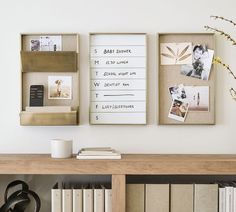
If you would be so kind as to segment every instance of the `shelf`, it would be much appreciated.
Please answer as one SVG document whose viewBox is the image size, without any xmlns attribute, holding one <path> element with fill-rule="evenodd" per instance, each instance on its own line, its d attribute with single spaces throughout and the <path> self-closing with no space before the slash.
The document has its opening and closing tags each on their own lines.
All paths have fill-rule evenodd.
<svg viewBox="0 0 236 212">
<path fill-rule="evenodd" d="M 74 51 L 54 52 L 29 52 L 21 51 L 22 68 L 22 72 L 76 72 L 77 70 L 77 53 Z"/>
<path fill-rule="evenodd" d="M 78 125 L 78 113 L 77 111 L 73 111 L 64 113 L 37 113 L 22 111 L 20 114 L 20 122 L 22 126 L 43 126 L 41 125 L 48 126 L 67 125 Z"/>
<path fill-rule="evenodd" d="M 122 160 L 78 160 L 74 158 L 68 159 L 51 159 L 49 155 L 27 155 L 0 155 L 0 174 L 78 174 L 125 175 L 236 175 L 236 155 L 155 155 L 133 154 L 128 154 L 122 155 Z"/>
</svg>

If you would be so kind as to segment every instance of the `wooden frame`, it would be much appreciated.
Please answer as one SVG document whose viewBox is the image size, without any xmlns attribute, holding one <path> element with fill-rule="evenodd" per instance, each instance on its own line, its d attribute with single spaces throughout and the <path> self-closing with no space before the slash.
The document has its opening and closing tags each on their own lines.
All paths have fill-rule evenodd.
<svg viewBox="0 0 236 212">
<path fill-rule="evenodd" d="M 21 65 L 22 63 L 21 72 L 21 101 L 20 124 L 24 126 L 46 126 L 69 125 L 79 125 L 79 52 L 79 35 L 75 33 L 37 33 L 35 34 L 27 33 L 25 34 L 21 34 Z M 46 91 L 44 94 L 45 106 L 71 106 L 71 112 L 54 112 L 56 113 L 48 112 L 29 112 L 25 110 L 26 106 L 29 106 L 29 88 L 31 84 L 43 84 L 47 92 L 47 77 L 50 76 L 72 76 L 72 88 L 73 94 L 72 99 L 64 100 L 50 100 L 47 98 Z M 60 35 L 62 38 L 62 51 L 30 51 L 30 39 L 37 39 L 41 36 L 45 36 L 46 35 L 52 36 L 55 35 Z"/>
<path fill-rule="evenodd" d="M 90 116 L 90 124 L 116 124 L 120 125 L 125 124 L 147 124 L 147 33 L 90 33 L 90 44 L 89 48 L 90 52 Z M 135 44 L 133 46 L 127 42 L 128 39 L 122 41 L 118 38 L 114 38 L 115 36 L 135 36 L 142 35 L 144 36 L 144 42 L 143 46 L 139 46 L 140 50 L 142 47 L 144 56 L 139 56 L 141 63 L 143 59 L 144 67 L 140 70 L 144 69 L 144 73 L 140 72 L 138 78 L 134 80 L 131 76 L 119 77 L 115 76 L 115 77 L 110 76 L 102 78 L 99 76 L 99 72 L 96 71 L 100 68 L 100 71 L 107 70 L 111 72 L 116 68 L 120 69 L 120 73 L 121 72 L 127 71 L 127 74 L 131 74 L 131 66 L 129 66 L 132 62 L 127 59 L 138 57 L 134 54 L 142 52 L 142 51 L 137 51 Z M 121 83 L 131 81 L 127 84 L 137 83 L 143 81 L 143 86 L 144 88 L 140 90 L 140 94 L 136 94 L 135 91 L 130 88 L 126 90 L 122 91 L 122 88 L 115 89 L 111 90 L 96 90 L 96 88 L 92 88 L 94 82 L 100 82 L 104 81 L 104 86 L 106 81 L 111 82 L 119 82 Z M 116 111 L 112 109 L 104 110 L 100 109 L 106 104 L 109 106 L 114 105 L 117 101 L 125 105 L 133 104 L 133 111 L 128 109 L 127 110 L 123 109 Z M 121 96 L 126 92 L 132 92 L 133 99 L 128 97 L 124 99 L 117 97 L 105 98 L 97 99 L 97 95 L 108 96 L 115 91 L 118 97 L 119 91 Z M 120 50 L 118 49 L 126 46 L 129 46 L 129 50 L 130 55 L 124 53 L 118 56 L 116 53 Z M 128 65 L 121 66 L 119 67 L 114 61 L 119 57 L 123 59 L 123 60 L 127 60 Z M 107 36 L 114 36 L 113 39 L 119 42 L 117 45 L 114 41 L 108 44 L 106 43 L 107 41 L 103 38 Z M 94 41 L 92 37 L 97 36 L 103 37 L 101 43 L 94 45 Z M 101 53 L 101 49 L 105 51 L 107 49 L 113 51 L 110 56 L 105 56 L 105 53 Z M 97 57 L 100 63 L 104 62 L 103 66 L 96 66 L 94 62 Z M 145 111 L 138 112 L 138 110 L 135 110 L 136 107 L 140 109 L 141 108 L 145 108 Z M 106 66 L 107 62 L 114 62 L 115 65 L 108 66 L 111 64 Z M 120 74 L 115 71 L 113 72 L 120 76 Z M 109 57 L 114 59 L 109 61 Z M 137 69 L 140 67 L 137 64 L 136 68 Z M 134 68 L 134 73 L 138 75 Z M 142 101 L 137 99 L 142 97 Z M 127 116 L 132 117 L 128 120 Z M 95 47 L 98 50 L 95 53 Z M 106 49 L 103 47 L 106 46 Z M 94 73 L 96 72 L 96 76 Z"/>
<path fill-rule="evenodd" d="M 208 81 L 192 78 L 194 77 L 187 77 L 179 74 L 180 70 L 180 65 L 173 66 L 169 65 L 161 65 L 160 45 L 162 43 L 192 42 L 193 45 L 200 44 L 206 44 L 209 49 L 215 50 L 214 35 L 213 33 L 161 33 L 157 35 L 157 39 L 158 59 L 159 63 L 158 68 L 158 100 L 159 98 L 158 107 L 158 121 L 160 125 L 166 125 L 170 124 L 174 125 L 178 124 L 182 125 L 197 124 L 215 124 L 215 78 L 216 74 L 214 69 L 214 65 L 212 65 L 210 76 Z M 169 87 L 179 84 L 182 84 L 192 86 L 209 86 L 209 111 L 205 112 L 188 112 L 185 122 L 181 122 L 168 118 L 168 116 L 171 105 L 172 100 L 168 90 Z"/>
</svg>

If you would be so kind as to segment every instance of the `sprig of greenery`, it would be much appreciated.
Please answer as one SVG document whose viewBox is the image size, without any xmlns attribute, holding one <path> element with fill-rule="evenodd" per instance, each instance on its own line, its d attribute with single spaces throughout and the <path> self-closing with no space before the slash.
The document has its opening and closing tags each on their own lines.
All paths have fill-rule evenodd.
<svg viewBox="0 0 236 212">
<path fill-rule="evenodd" d="M 223 31 L 216 28 L 215 28 L 208 26 L 204 26 L 206 30 L 210 30 L 223 36 L 234 45 L 236 45 L 236 40 L 232 38 L 230 34 L 228 34 Z M 231 69 L 229 65 L 225 64 L 219 57 L 215 57 L 213 62 L 220 65 L 229 72 L 230 76 L 231 74 L 233 78 L 236 79 L 236 75 L 234 73 Z M 210 17 L 215 19 L 219 19 L 223 21 L 227 22 L 233 25 L 234 26 L 236 26 L 236 23 L 233 21 L 229 19 L 227 19 L 221 16 L 210 16 Z M 233 99 L 236 100 L 236 91 L 235 89 L 231 87 L 229 91 Z"/>
<path fill-rule="evenodd" d="M 215 16 L 213 15 L 209 17 L 212 17 L 210 18 L 218 19 L 228 22 L 234 25 L 235 27 L 236 25 L 236 24 L 233 20 L 227 19 L 221 16 Z"/>
<path fill-rule="evenodd" d="M 222 63 L 224 62 L 220 59 L 222 58 L 217 57 L 216 58 L 215 57 L 213 61 L 215 64 L 219 64 L 223 66 L 229 73 L 230 74 L 232 75 L 235 80 L 236 78 L 236 76 L 233 72 L 228 64 Z"/>
<path fill-rule="evenodd" d="M 236 45 L 236 40 L 234 39 L 228 34 L 223 31 L 216 28 L 214 28 L 209 26 L 205 26 L 203 27 L 207 30 L 210 30 L 214 32 L 218 33 L 223 36 L 227 38 L 226 39 L 230 41 L 230 43 L 231 41 L 233 45 Z"/>
</svg>

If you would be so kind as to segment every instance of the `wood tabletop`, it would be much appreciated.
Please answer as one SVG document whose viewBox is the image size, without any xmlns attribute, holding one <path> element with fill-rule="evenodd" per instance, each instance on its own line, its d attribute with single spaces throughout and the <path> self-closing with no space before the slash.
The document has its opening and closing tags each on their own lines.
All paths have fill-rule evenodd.
<svg viewBox="0 0 236 212">
<path fill-rule="evenodd" d="M 50 155 L 34 154 L 0 154 L 0 174 L 90 174 L 113 175 L 118 175 L 122 174 L 129 175 L 236 175 L 236 155 L 221 155 L 217 154 L 209 155 L 186 155 L 162 154 L 158 155 L 150 154 L 123 154 L 121 160 L 77 160 L 75 157 L 67 159 L 52 159 Z"/>
</svg>

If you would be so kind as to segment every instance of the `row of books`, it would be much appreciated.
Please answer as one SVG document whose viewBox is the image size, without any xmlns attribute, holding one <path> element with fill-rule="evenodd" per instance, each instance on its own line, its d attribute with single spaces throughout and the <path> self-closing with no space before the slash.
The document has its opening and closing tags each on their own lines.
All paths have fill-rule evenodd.
<svg viewBox="0 0 236 212">
<path fill-rule="evenodd" d="M 218 184 L 128 184 L 126 194 L 126 212 L 155 212 L 159 211 L 164 212 L 218 212 Z"/>
<path fill-rule="evenodd" d="M 112 212 L 112 191 L 109 186 L 97 185 L 92 185 L 88 186 L 84 185 L 80 186 L 74 186 L 67 188 L 64 186 L 60 187 L 58 183 L 51 189 L 51 212 Z"/>
<path fill-rule="evenodd" d="M 121 159 L 121 153 L 109 147 L 95 147 L 93 148 L 83 148 L 80 150 L 79 151 L 76 157 L 78 159 Z"/>
<path fill-rule="evenodd" d="M 220 183 L 219 186 L 219 212 L 236 212 L 236 183 L 234 182 L 230 182 L 232 183 Z"/>
</svg>

